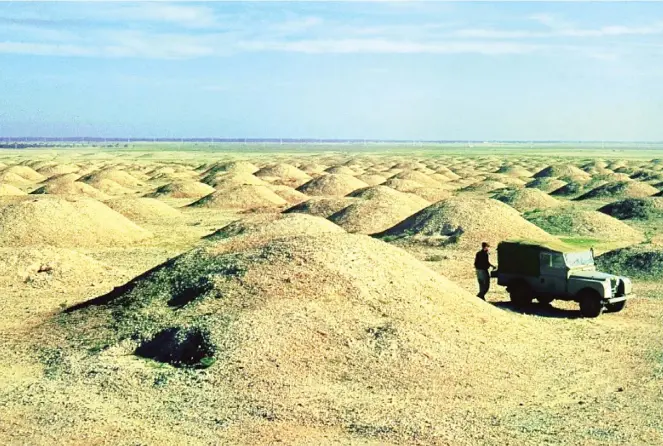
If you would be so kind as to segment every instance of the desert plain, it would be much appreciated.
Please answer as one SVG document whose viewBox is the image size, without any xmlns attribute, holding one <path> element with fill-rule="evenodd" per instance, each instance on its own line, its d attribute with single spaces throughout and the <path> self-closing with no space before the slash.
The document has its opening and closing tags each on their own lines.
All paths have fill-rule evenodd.
<svg viewBox="0 0 663 446">
<path fill-rule="evenodd" d="M 510 148 L 347 146 L 172 146 L 141 144 L 130 147 L 48 147 L 0 152 L 0 443 L 10 445 L 162 445 L 166 444 L 421 445 L 663 445 L 663 151 L 630 149 Z M 583 319 L 574 301 L 513 308 L 505 290 L 493 283 L 486 303 L 478 299 L 472 260 L 482 240 L 495 244 L 510 237 L 564 243 L 595 250 L 599 269 L 631 277 L 636 295 L 621 312 Z"/>
</svg>

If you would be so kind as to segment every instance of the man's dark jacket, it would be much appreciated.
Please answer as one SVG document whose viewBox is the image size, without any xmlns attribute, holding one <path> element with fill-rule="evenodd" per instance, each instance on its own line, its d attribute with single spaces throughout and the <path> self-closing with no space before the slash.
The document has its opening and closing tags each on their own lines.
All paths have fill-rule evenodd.
<svg viewBox="0 0 663 446">
<path fill-rule="evenodd" d="M 483 250 L 481 250 L 476 253 L 474 264 L 475 269 L 484 270 L 488 270 L 492 265 L 489 260 L 489 253 Z"/>
</svg>

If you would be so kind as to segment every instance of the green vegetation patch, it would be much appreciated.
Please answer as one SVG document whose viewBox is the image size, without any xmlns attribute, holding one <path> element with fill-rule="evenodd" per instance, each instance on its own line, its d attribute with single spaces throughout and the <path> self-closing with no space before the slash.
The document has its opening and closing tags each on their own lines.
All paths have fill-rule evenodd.
<svg viewBox="0 0 663 446">
<path fill-rule="evenodd" d="M 601 270 L 614 274 L 622 275 L 641 280 L 659 280 L 663 274 L 663 250 L 654 248 L 650 246 L 634 246 L 611 251 L 597 257 L 596 260 L 597 267 Z"/>
<path fill-rule="evenodd" d="M 608 204 L 598 209 L 599 211 L 621 220 L 650 220 L 663 217 L 663 198 L 631 198 Z"/>
</svg>

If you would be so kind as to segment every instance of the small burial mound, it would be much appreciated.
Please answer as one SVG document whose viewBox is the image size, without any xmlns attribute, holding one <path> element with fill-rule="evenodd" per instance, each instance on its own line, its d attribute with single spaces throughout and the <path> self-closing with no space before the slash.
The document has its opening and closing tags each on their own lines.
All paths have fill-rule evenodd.
<svg viewBox="0 0 663 446">
<path fill-rule="evenodd" d="M 497 170 L 496 173 L 510 176 L 515 177 L 527 178 L 532 177 L 533 173 L 525 168 L 520 166 L 510 165 L 504 165 Z"/>
<path fill-rule="evenodd" d="M 96 187 L 101 180 L 110 180 L 118 184 L 123 187 L 132 189 L 141 187 L 144 185 L 141 181 L 122 169 L 112 168 L 105 168 L 87 175 L 79 180 Z"/>
<path fill-rule="evenodd" d="M 437 274 L 403 250 L 362 235 L 328 234 L 275 240 L 256 248 L 226 253 L 222 245 L 196 249 L 160 265 L 108 294 L 69 309 L 47 328 L 58 330 L 64 360 L 78 358 L 71 374 L 94 386 L 125 374 L 127 363 L 114 362 L 108 373 L 90 373 L 114 355 L 126 353 L 183 368 L 207 368 L 191 389 L 182 390 L 200 413 L 211 413 L 237 426 L 259 417 L 278 421 L 280 431 L 301 430 L 303 426 L 335 436 L 345 431 L 362 432 L 375 443 L 401 444 L 412 438 L 412 431 L 422 443 L 439 441 L 439 428 L 430 424 L 430 413 L 439 401 L 463 398 L 469 387 L 502 382 L 527 362 L 544 359 L 535 352 L 521 353 L 508 345 L 535 333 L 528 321 L 515 321 L 508 313 L 481 302 L 455 284 Z M 90 351 L 89 345 L 97 345 L 102 338 L 107 348 Z M 499 397 L 502 386 L 493 392 L 486 386 L 481 389 Z M 404 418 L 403 407 L 417 407 Z"/>
<path fill-rule="evenodd" d="M 2 183 L 0 183 L 0 196 L 15 196 L 26 195 L 26 192 L 25 192 L 10 184 Z"/>
<path fill-rule="evenodd" d="M 60 248 L 45 247 L 31 248 L 14 247 L 12 248 L 0 248 L 0 286 L 27 286 L 33 288 L 65 288 L 93 286 L 100 282 L 112 278 L 118 271 L 106 265 L 76 251 Z"/>
<path fill-rule="evenodd" d="M 533 178 L 543 178 L 547 177 L 564 178 L 584 178 L 589 179 L 590 175 L 586 172 L 579 168 L 571 164 L 559 164 L 551 166 L 545 168 L 535 174 Z"/>
<path fill-rule="evenodd" d="M 597 267 L 602 271 L 618 275 L 626 276 L 634 279 L 659 281 L 663 273 L 663 248 L 650 245 L 638 245 L 619 249 L 608 252 L 601 255 L 596 258 Z"/>
<path fill-rule="evenodd" d="M 545 211 L 529 213 L 525 215 L 528 220 L 549 233 L 560 236 L 583 237 L 606 241 L 640 241 L 644 239 L 643 234 L 639 231 L 616 219 L 601 212 L 582 210 L 565 207 Z"/>
<path fill-rule="evenodd" d="M 204 238 L 209 241 L 218 241 L 218 240 L 241 236 L 261 239 L 267 239 L 307 235 L 317 235 L 325 233 L 342 233 L 346 232 L 342 228 L 326 219 L 309 215 L 297 213 L 289 214 L 273 214 L 253 215 L 231 223 Z"/>
<path fill-rule="evenodd" d="M 366 183 L 352 176 L 341 174 L 328 174 L 317 177 L 297 188 L 301 192 L 310 196 L 344 196 L 360 188 L 369 187 Z"/>
<path fill-rule="evenodd" d="M 38 173 L 45 176 L 49 177 L 66 174 L 75 173 L 79 171 L 81 167 L 71 164 L 56 164 L 54 165 L 46 166 L 38 169 Z"/>
<path fill-rule="evenodd" d="M 287 205 L 287 201 L 282 198 L 266 186 L 241 185 L 217 191 L 198 200 L 189 206 L 198 207 L 235 210 L 248 210 L 255 209 L 270 208 Z"/>
<path fill-rule="evenodd" d="M 218 190 L 228 189 L 243 185 L 264 186 L 270 185 L 269 183 L 251 174 L 245 173 L 241 174 L 237 173 L 221 173 L 204 177 L 202 181 Z"/>
<path fill-rule="evenodd" d="M 500 189 L 504 189 L 507 187 L 504 183 L 496 181 L 486 180 L 488 181 L 479 181 L 469 185 L 461 189 L 462 192 L 470 192 L 485 193 L 495 191 Z"/>
<path fill-rule="evenodd" d="M 492 197 L 493 198 L 509 205 L 520 212 L 525 212 L 540 209 L 546 209 L 558 206 L 562 203 L 539 189 L 529 188 L 531 189 L 524 188 L 526 189 L 512 189 L 499 192 Z"/>
<path fill-rule="evenodd" d="M 48 182 L 44 185 L 31 192 L 31 194 L 44 194 L 55 195 L 78 196 L 83 196 L 100 200 L 104 200 L 110 198 L 108 195 L 85 183 L 77 181 L 60 181 L 58 182 Z"/>
<path fill-rule="evenodd" d="M 65 173 L 67 174 L 56 175 L 52 176 L 40 184 L 46 185 L 58 183 L 74 182 L 80 180 L 80 175 L 73 173 Z"/>
<path fill-rule="evenodd" d="M 400 192 L 385 186 L 375 186 L 358 190 L 350 194 L 351 197 L 358 198 L 354 203 L 328 217 L 333 222 L 350 232 L 369 234 L 384 231 L 409 216 L 428 206 L 431 203 L 416 195 Z"/>
<path fill-rule="evenodd" d="M 183 219 L 183 214 L 177 210 L 157 199 L 144 197 L 133 197 L 129 198 L 118 198 L 105 201 L 104 204 L 133 221 L 155 224 L 171 224 Z"/>
<path fill-rule="evenodd" d="M 306 201 L 310 198 L 308 196 L 296 190 L 291 187 L 283 185 L 270 185 L 269 188 L 286 201 L 289 205 L 293 205 L 301 203 Z"/>
<path fill-rule="evenodd" d="M 466 198 L 454 197 L 434 204 L 409 217 L 391 228 L 375 235 L 379 237 L 439 237 L 442 243 L 455 243 L 462 247 L 474 246 L 483 241 L 487 241 L 495 245 L 502 240 L 512 238 L 523 238 L 531 240 L 544 241 L 557 240 L 552 236 L 524 219 L 519 212 L 508 205 L 496 200 L 490 199 Z"/>
<path fill-rule="evenodd" d="M 86 181 L 86 185 L 87 184 L 94 187 L 98 190 L 111 196 L 122 196 L 134 194 L 136 193 L 135 190 L 125 187 L 114 181 L 110 179 L 101 178 L 97 178 Z"/>
<path fill-rule="evenodd" d="M 216 163 L 211 166 L 204 171 L 203 175 L 207 176 L 210 175 L 214 175 L 218 173 L 230 173 L 242 175 L 245 174 L 252 174 L 258 171 L 260 169 L 253 164 L 247 161 L 232 161 L 228 162 L 224 162 Z"/>
<path fill-rule="evenodd" d="M 326 218 L 346 207 L 358 199 L 345 197 L 334 198 L 313 197 L 301 203 L 291 207 L 285 210 L 284 213 L 301 213 Z"/>
<path fill-rule="evenodd" d="M 567 197 L 576 196 L 581 194 L 586 191 L 586 183 L 575 181 L 570 181 L 563 186 L 550 192 L 550 195 L 563 197 Z"/>
<path fill-rule="evenodd" d="M 547 193 L 550 193 L 562 187 L 567 184 L 567 182 L 554 178 L 543 177 L 545 178 L 537 178 L 525 184 L 525 188 L 535 188 Z"/>
<path fill-rule="evenodd" d="M 33 184 L 33 182 L 23 177 L 12 172 L 8 172 L 0 172 L 0 182 L 12 185 L 16 187 L 24 187 L 29 186 Z"/>
<path fill-rule="evenodd" d="M 370 186 L 374 186 L 379 185 L 383 183 L 387 180 L 387 178 L 381 175 L 373 173 L 364 173 L 366 174 L 358 175 L 357 178 Z"/>
<path fill-rule="evenodd" d="M 216 191 L 212 186 L 196 181 L 174 181 L 174 182 L 161 186 L 154 191 L 146 196 L 153 198 L 163 197 L 176 198 L 183 198 L 198 199 L 215 192 Z"/>
<path fill-rule="evenodd" d="M 593 189 L 577 198 L 577 200 L 594 199 L 619 198 L 641 198 L 651 196 L 659 192 L 656 188 L 645 183 L 641 183 L 636 181 L 622 181 L 620 182 L 616 182 L 608 183 Z"/>
<path fill-rule="evenodd" d="M 47 178 L 29 167 L 20 165 L 15 165 L 3 170 L 0 174 L 14 174 L 19 176 L 31 183 L 35 183 L 43 181 Z"/>
<path fill-rule="evenodd" d="M 40 196 L 29 196 L 0 208 L 0 246 L 31 246 L 44 245 L 60 247 L 87 247 L 128 245 L 151 237 L 150 233 L 100 202 L 89 198 L 77 198 L 44 195 Z"/>
<path fill-rule="evenodd" d="M 310 180 L 311 176 L 299 169 L 289 164 L 280 163 L 270 166 L 264 167 L 255 173 L 255 176 L 261 178 L 269 177 L 276 178 L 289 182 L 302 184 Z"/>
<path fill-rule="evenodd" d="M 344 166 L 333 166 L 326 169 L 324 171 L 330 174 L 336 174 L 353 176 L 357 175 L 357 171 L 347 166 L 342 165 Z"/>
<path fill-rule="evenodd" d="M 405 170 L 391 177 L 392 179 L 409 180 L 414 181 L 424 186 L 431 187 L 440 187 L 440 182 L 433 179 L 429 176 L 421 172 L 414 170 Z"/>
<path fill-rule="evenodd" d="M 663 198 L 653 197 L 645 198 L 631 198 L 611 203 L 597 210 L 620 220 L 644 220 L 644 221 L 656 219 L 663 217 Z"/>
</svg>

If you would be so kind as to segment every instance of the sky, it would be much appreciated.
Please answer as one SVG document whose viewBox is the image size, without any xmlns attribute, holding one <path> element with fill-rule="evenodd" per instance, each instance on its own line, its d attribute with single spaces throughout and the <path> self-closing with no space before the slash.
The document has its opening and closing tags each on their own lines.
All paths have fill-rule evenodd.
<svg viewBox="0 0 663 446">
<path fill-rule="evenodd" d="M 409 139 L 430 140 L 564 140 L 663 141 L 663 3 L 613 2 L 229 2 L 0 2 L 0 136 L 200 137 Z"/>
</svg>

